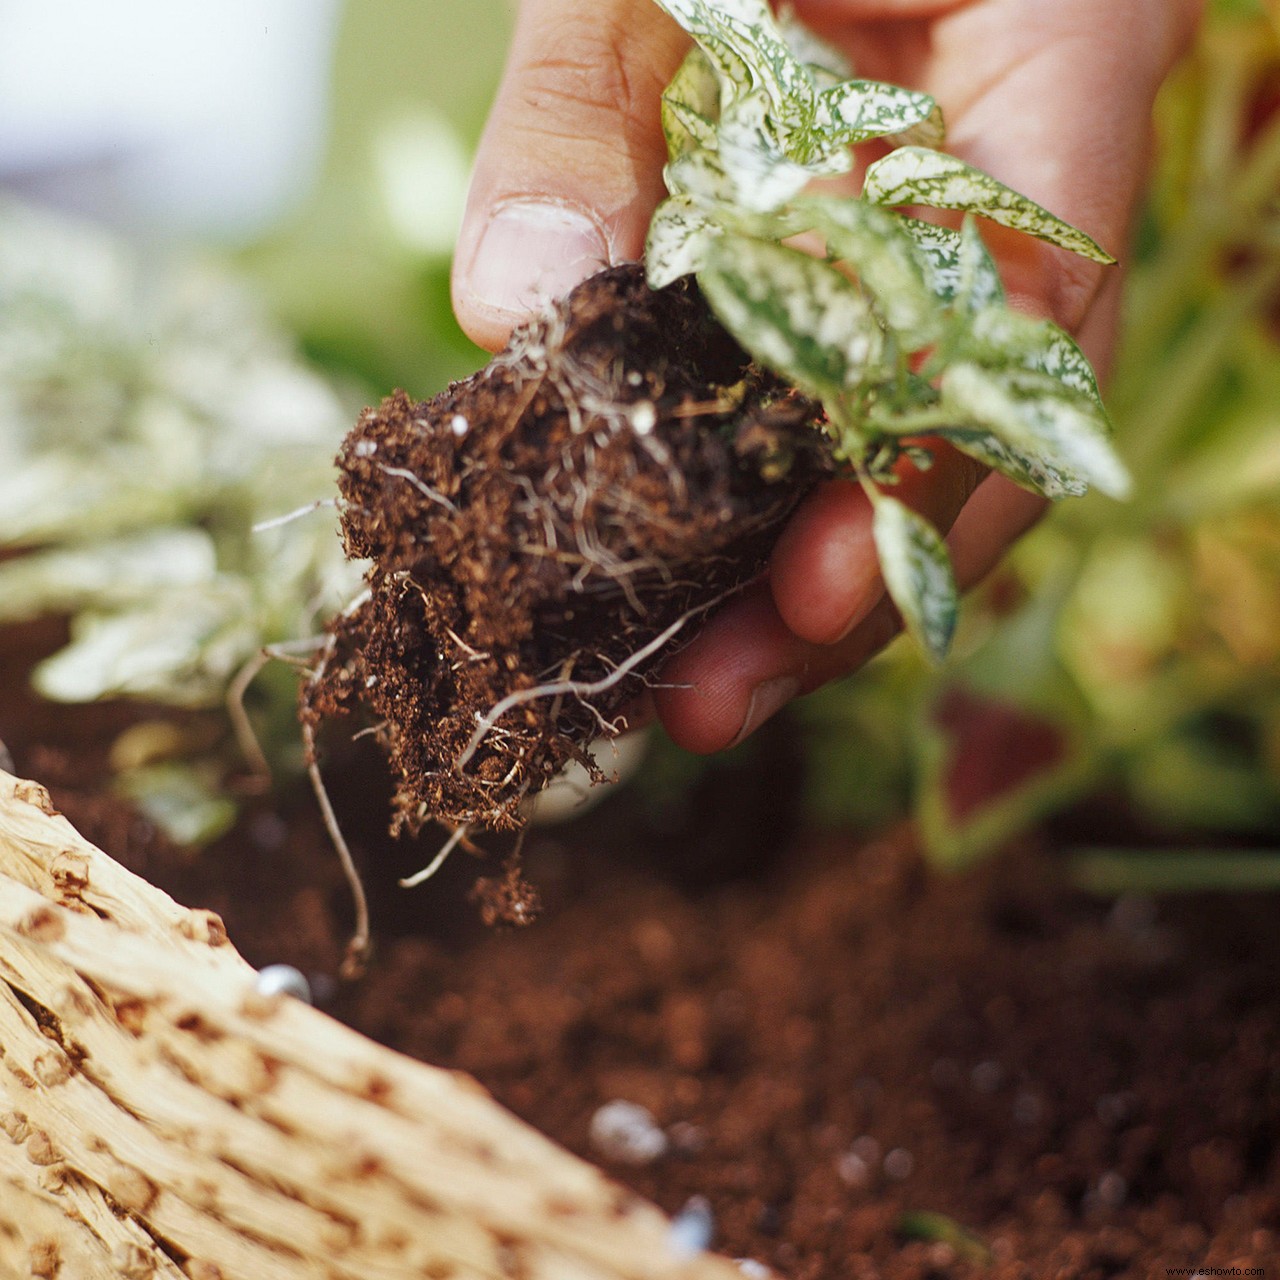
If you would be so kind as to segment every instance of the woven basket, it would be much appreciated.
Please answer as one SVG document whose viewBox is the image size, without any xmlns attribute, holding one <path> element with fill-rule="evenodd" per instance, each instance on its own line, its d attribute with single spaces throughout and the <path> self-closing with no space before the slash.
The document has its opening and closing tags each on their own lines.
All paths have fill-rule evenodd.
<svg viewBox="0 0 1280 1280">
<path fill-rule="evenodd" d="M 466 1075 L 425 1066 L 377 1045 L 296 999 L 258 995 L 254 970 L 234 951 L 216 914 L 187 910 L 86 842 L 54 809 L 43 786 L 0 772 L 0 1280 L 25 1276 L 79 1280 L 187 1277 L 191 1280 L 434 1280 L 479 1277 L 519 1280 L 727 1280 L 742 1274 L 726 1259 L 673 1252 L 665 1216 L 506 1112 Z"/>
</svg>

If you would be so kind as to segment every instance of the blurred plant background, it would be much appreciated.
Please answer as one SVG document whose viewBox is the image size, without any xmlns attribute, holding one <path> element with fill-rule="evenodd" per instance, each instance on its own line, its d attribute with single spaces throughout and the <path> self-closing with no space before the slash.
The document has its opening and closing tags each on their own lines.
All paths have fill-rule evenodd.
<svg viewBox="0 0 1280 1280">
<path fill-rule="evenodd" d="M 447 274 L 472 154 L 501 65 L 509 16 L 504 0 L 384 0 L 337 9 L 319 0 L 228 0 L 217 12 L 177 15 L 157 0 L 126 0 L 108 16 L 90 0 L 71 0 L 58 16 L 27 0 L 0 0 L 0 71 L 14 71 L 0 89 L 0 626 L 52 612 L 70 617 L 70 643 L 36 667 L 34 685 L 45 697 L 71 703 L 119 696 L 208 716 L 150 719 L 125 730 L 112 753 L 120 789 L 181 842 L 206 842 L 233 822 L 254 748 L 222 712 L 241 677 L 255 676 L 245 704 L 254 731 L 282 777 L 300 767 L 295 672 L 280 662 L 255 675 L 261 646 L 304 644 L 358 591 L 360 568 L 344 563 L 335 527 L 333 454 L 361 407 L 399 385 L 426 396 L 484 361 L 454 323 Z M 30 60 L 57 48 L 65 88 L 52 95 Z M 49 44 L 49 21 L 77 37 Z"/>
<path fill-rule="evenodd" d="M 73 615 L 72 644 L 37 669 L 39 688 L 66 701 L 128 694 L 162 704 L 216 706 L 261 646 L 305 638 L 355 587 L 340 557 L 330 507 L 253 534 L 252 528 L 329 495 L 331 455 L 358 408 L 399 385 L 423 397 L 483 363 L 451 318 L 447 271 L 470 159 L 502 61 L 509 15 L 503 0 L 381 0 L 341 10 L 331 56 L 328 147 L 306 194 L 264 226 L 204 238 L 200 257 L 158 237 L 85 228 L 9 203 L 0 210 L 0 541 L 0 623 L 52 610 Z M 924 671 L 907 646 L 895 646 L 860 675 L 805 701 L 782 726 L 803 752 L 806 809 L 813 820 L 871 828 L 915 811 L 932 855 L 960 866 L 1032 825 L 1073 809 L 1067 837 L 1093 846 L 1076 871 L 1102 890 L 1140 883 L 1266 883 L 1280 875 L 1280 383 L 1280 24 L 1261 2 L 1217 3 L 1196 48 L 1161 95 L 1153 188 L 1132 253 L 1123 342 L 1107 399 L 1139 489 L 1128 505 L 1091 498 L 1062 504 L 967 606 L 955 658 L 939 675 Z M 205 839 L 234 813 L 222 783 L 241 766 L 229 729 L 212 753 L 154 726 L 151 738 L 117 754 L 125 789 L 184 839 Z M 256 679 L 247 704 L 259 733 L 288 757 L 294 677 L 280 668 Z M 708 766 L 657 743 L 636 789 L 647 801 L 676 806 Z"/>
<path fill-rule="evenodd" d="M 1093 796 L 1091 843 L 1102 843 L 1075 864 L 1079 877 L 1101 889 L 1138 884 L 1275 883 L 1280 839 L 1280 21 L 1273 7 L 1243 1 L 1213 5 L 1197 46 L 1166 87 L 1158 104 L 1156 163 L 1149 197 L 1131 253 L 1121 345 L 1107 396 L 1121 450 L 1137 482 L 1134 500 L 1121 505 L 1092 497 L 1058 506 L 968 606 L 955 660 L 936 678 L 924 675 L 903 646 L 858 680 L 813 699 L 803 712 L 815 757 L 828 763 L 810 774 L 812 806 L 835 819 L 883 821 L 899 807 L 915 807 L 930 852 L 943 864 L 961 865 L 1043 818 Z M 909 734 L 893 728 L 905 705 L 915 707 Z"/>
</svg>

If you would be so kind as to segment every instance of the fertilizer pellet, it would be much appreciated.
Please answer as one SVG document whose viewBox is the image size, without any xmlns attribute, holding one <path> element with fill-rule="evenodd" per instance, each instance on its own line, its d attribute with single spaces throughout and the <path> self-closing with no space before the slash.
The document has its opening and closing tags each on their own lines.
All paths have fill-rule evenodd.
<svg viewBox="0 0 1280 1280">
<path fill-rule="evenodd" d="M 669 1232 L 669 1242 L 671 1250 L 677 1257 L 691 1257 L 710 1248 L 714 1238 L 715 1220 L 709 1201 L 704 1196 L 692 1196 L 672 1220 Z"/>
<path fill-rule="evenodd" d="M 640 1165 L 651 1163 L 666 1153 L 669 1143 L 667 1136 L 658 1126 L 652 1113 L 642 1105 L 624 1100 L 614 1100 L 603 1105 L 594 1114 L 590 1122 L 589 1135 L 592 1145 L 606 1158 L 622 1163 Z"/>
<path fill-rule="evenodd" d="M 265 967 L 259 972 L 254 987 L 260 996 L 288 995 L 308 1004 L 312 1004 L 312 994 L 307 978 L 297 969 L 292 966 L 283 964 L 273 964 Z"/>
</svg>

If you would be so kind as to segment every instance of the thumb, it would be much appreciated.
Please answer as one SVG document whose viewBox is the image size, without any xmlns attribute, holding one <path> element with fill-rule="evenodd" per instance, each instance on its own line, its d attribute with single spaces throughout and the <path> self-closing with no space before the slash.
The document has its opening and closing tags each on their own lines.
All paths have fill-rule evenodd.
<svg viewBox="0 0 1280 1280">
<path fill-rule="evenodd" d="M 661 171 L 667 157 L 660 122 L 660 96 L 689 44 L 680 29 L 653 5 L 637 6 L 633 0 L 522 0 L 502 85 L 479 148 L 455 258 L 452 301 L 460 324 L 473 340 L 492 351 L 504 343 L 513 325 L 540 304 L 563 293 L 597 269 L 640 256 L 650 215 L 664 194 Z"/>
</svg>

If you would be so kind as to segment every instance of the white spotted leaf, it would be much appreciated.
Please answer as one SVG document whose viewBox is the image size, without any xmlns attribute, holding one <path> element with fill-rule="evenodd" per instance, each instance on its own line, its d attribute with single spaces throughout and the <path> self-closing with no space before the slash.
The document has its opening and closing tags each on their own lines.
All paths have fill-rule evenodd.
<svg viewBox="0 0 1280 1280">
<path fill-rule="evenodd" d="M 691 196 L 703 202 L 721 206 L 727 223 L 749 213 L 775 213 L 805 187 L 813 172 L 790 161 L 759 128 L 750 111 L 753 101 L 749 99 L 745 110 L 740 103 L 730 107 L 718 131 L 719 149 L 695 148 L 673 158 L 664 169 L 665 185 L 673 195 Z"/>
<path fill-rule="evenodd" d="M 701 49 L 694 47 L 687 55 L 662 97 L 661 119 L 669 157 L 673 159 L 695 148 L 715 148 L 715 122 L 719 114 L 719 80 L 715 70 Z"/>
<path fill-rule="evenodd" d="M 926 94 L 875 81 L 851 80 L 822 90 L 816 101 L 814 123 L 821 134 L 824 146 L 853 144 L 873 138 L 903 134 L 911 130 L 925 130 L 925 136 L 941 139 L 941 114 L 934 100 Z"/>
<path fill-rule="evenodd" d="M 1126 469 L 1111 445 L 1105 413 L 1088 397 L 1071 390 L 1051 374 L 1020 368 L 991 369 L 962 359 L 945 370 L 940 380 L 941 406 L 956 416 L 956 429 L 970 428 L 989 433 L 1024 459 L 1033 459 L 1046 475 L 1046 483 L 1039 486 L 1042 492 L 1079 493 L 1088 485 L 1116 498 L 1127 496 L 1131 483 Z"/>
<path fill-rule="evenodd" d="M 687 151 L 668 162 L 664 169 L 664 182 L 671 195 L 689 197 L 708 204 L 731 205 L 735 198 L 735 185 L 725 170 L 716 150 L 698 148 Z"/>
<path fill-rule="evenodd" d="M 765 365 L 794 382 L 799 388 L 833 403 L 860 384 L 880 376 L 884 334 L 865 295 L 836 268 L 795 249 L 745 237 L 726 235 L 712 246 L 709 265 L 699 274 L 698 281 L 713 311 L 743 347 Z"/>
<path fill-rule="evenodd" d="M 724 232 L 723 223 L 715 217 L 710 208 L 688 195 L 677 195 L 669 198 L 660 205 L 652 218 L 647 236 L 645 250 L 646 277 L 650 288 L 659 290 L 682 276 L 698 272 L 704 265 L 712 242 Z"/>
<path fill-rule="evenodd" d="M 935 104 L 930 112 L 923 120 L 889 136 L 892 143 L 896 146 L 915 146 L 933 149 L 943 146 L 946 140 L 947 132 L 944 118 L 941 108 Z"/>
<path fill-rule="evenodd" d="M 718 131 L 719 160 L 731 183 L 734 203 L 751 212 L 767 212 L 777 209 L 799 194 L 816 173 L 832 174 L 847 171 L 853 164 L 849 152 L 833 152 L 829 160 L 806 163 L 794 159 L 777 141 L 770 124 L 770 103 L 762 93 L 734 102 L 723 112 Z"/>
<path fill-rule="evenodd" d="M 975 429 L 946 429 L 937 433 L 963 452 L 1003 475 L 1023 488 L 1052 500 L 1082 496 L 1088 491 L 1088 484 L 1073 472 L 1066 471 L 1041 454 L 1011 445 L 988 432 Z"/>
<path fill-rule="evenodd" d="M 658 4 L 692 36 L 721 74 L 722 108 L 727 108 L 729 100 L 763 91 L 779 114 L 785 116 L 789 99 L 810 97 L 816 87 L 813 75 L 790 51 L 764 0 L 657 0 Z"/>
<path fill-rule="evenodd" d="M 935 340 L 942 320 L 936 297 L 930 287 L 914 240 L 902 230 L 901 219 L 888 211 L 862 201 L 836 197 L 810 197 L 797 200 L 792 208 L 800 221 L 822 233 L 830 257 L 849 263 L 873 297 L 888 326 L 902 337 L 908 349 L 917 349 Z"/>
<path fill-rule="evenodd" d="M 1000 360 L 1046 374 L 1093 402 L 1101 410 L 1102 400 L 1094 372 L 1088 359 L 1069 335 L 1052 321 L 1035 318 L 1004 307 L 989 307 L 975 315 L 972 329 L 973 347 L 992 360 Z"/>
<path fill-rule="evenodd" d="M 929 289 L 941 302 L 950 303 L 963 299 L 966 311 L 977 311 L 1004 300 L 1004 291 L 997 269 L 976 232 L 970 235 L 908 217 L 900 217 L 902 228 L 914 241 Z"/>
<path fill-rule="evenodd" d="M 921 147 L 901 147 L 868 167 L 862 196 L 874 203 L 895 206 L 914 204 L 937 208 L 957 209 L 979 214 L 1008 227 L 1018 229 L 1101 263 L 1110 264 L 1115 260 L 1091 238 L 1026 197 L 953 156 Z"/>
<path fill-rule="evenodd" d="M 934 662 L 941 662 L 949 651 L 958 615 L 958 592 L 946 546 L 934 526 L 895 497 L 878 491 L 874 497 L 873 534 L 883 579 L 908 631 Z"/>
</svg>

